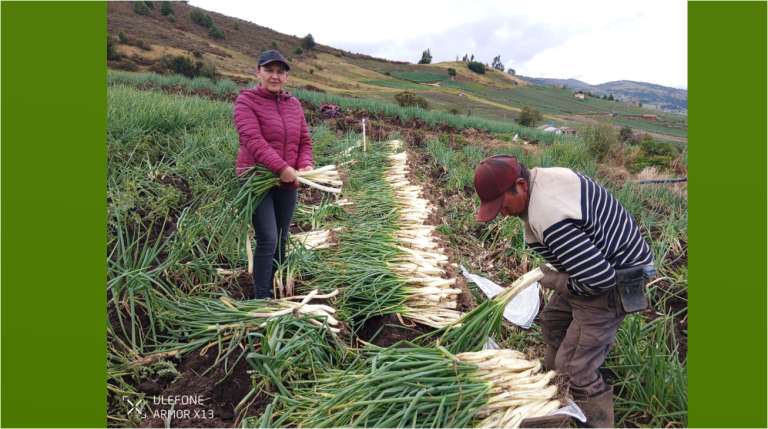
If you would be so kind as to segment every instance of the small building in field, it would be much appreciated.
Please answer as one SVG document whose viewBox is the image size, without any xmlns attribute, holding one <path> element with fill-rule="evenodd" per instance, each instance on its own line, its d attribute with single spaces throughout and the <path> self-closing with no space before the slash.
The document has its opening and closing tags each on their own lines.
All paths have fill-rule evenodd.
<svg viewBox="0 0 768 429">
<path fill-rule="evenodd" d="M 578 130 L 565 126 L 564 127 L 560 127 L 559 130 L 564 134 L 577 136 L 578 134 Z"/>
<path fill-rule="evenodd" d="M 643 117 L 642 118 L 649 121 L 658 121 L 658 117 L 657 115 L 649 114 L 645 114 L 641 116 Z"/>
<path fill-rule="evenodd" d="M 563 89 L 564 87 L 564 85 L 556 84 L 552 86 L 556 89 Z"/>
<path fill-rule="evenodd" d="M 586 99 L 586 95 L 582 93 L 578 93 L 573 96 L 576 98 L 578 98 L 584 100 Z"/>
<path fill-rule="evenodd" d="M 629 104 L 629 107 L 637 107 L 637 103 L 633 101 Z"/>
<path fill-rule="evenodd" d="M 559 135 L 560 133 L 561 135 L 561 129 L 554 127 L 552 123 L 544 125 L 536 128 L 538 129 L 545 132 L 554 132 Z"/>
<path fill-rule="evenodd" d="M 462 92 L 457 95 L 460 97 L 465 97 L 465 94 Z"/>
</svg>

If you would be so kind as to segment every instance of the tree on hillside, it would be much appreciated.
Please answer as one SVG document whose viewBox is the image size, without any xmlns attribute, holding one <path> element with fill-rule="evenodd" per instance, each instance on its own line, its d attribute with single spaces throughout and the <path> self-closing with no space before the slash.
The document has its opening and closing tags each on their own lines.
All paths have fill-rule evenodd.
<svg viewBox="0 0 768 429">
<path fill-rule="evenodd" d="M 273 40 L 271 43 L 272 49 L 277 49 L 277 42 Z"/>
<path fill-rule="evenodd" d="M 149 16 L 151 12 L 149 8 L 144 1 L 137 1 L 135 2 L 134 3 L 134 12 L 137 14 L 144 16 Z"/>
<path fill-rule="evenodd" d="M 494 57 L 491 66 L 492 68 L 503 72 L 505 68 L 503 64 L 501 63 L 500 59 L 500 55 Z"/>
<path fill-rule="evenodd" d="M 422 57 L 419 61 L 418 64 L 430 64 L 432 60 L 432 57 L 430 52 L 428 48 L 427 50 L 423 51 Z"/>
<path fill-rule="evenodd" d="M 211 27 L 214 25 L 213 18 L 208 14 L 203 13 L 200 9 L 195 9 L 190 13 L 190 17 L 193 22 L 199 25 L 206 27 Z"/>
<path fill-rule="evenodd" d="M 219 28 L 214 25 L 212 25 L 208 33 L 209 36 L 215 39 L 221 40 L 226 38 L 226 32 L 222 29 Z"/>
<path fill-rule="evenodd" d="M 462 59 L 462 61 L 469 61 L 469 58 L 467 54 L 466 53 Z"/>
<path fill-rule="evenodd" d="M 144 1 L 144 2 L 150 9 L 154 9 L 154 3 L 151 1 Z"/>
<path fill-rule="evenodd" d="M 448 74 L 451 78 L 452 80 L 456 75 L 456 70 L 453 68 L 448 68 L 447 71 Z"/>
<path fill-rule="evenodd" d="M 470 60 L 470 61 L 474 61 L 474 54 L 472 54 Z"/>
<path fill-rule="evenodd" d="M 640 102 L 637 104 L 639 105 L 637 106 L 642 108 L 643 107 L 643 103 L 641 102 Z"/>
<path fill-rule="evenodd" d="M 299 46 L 298 45 L 294 51 L 297 55 L 299 55 L 303 54 L 303 49 Z"/>
<path fill-rule="evenodd" d="M 424 109 L 428 109 L 429 107 L 427 100 L 424 97 L 418 96 L 411 91 L 403 91 L 403 92 L 395 94 L 394 97 L 397 103 L 402 107 L 419 107 Z"/>
<path fill-rule="evenodd" d="M 311 50 L 315 45 L 316 44 L 314 38 L 311 34 L 312 33 L 308 33 L 302 40 L 301 43 L 304 49 Z"/>
<path fill-rule="evenodd" d="M 233 25 L 233 29 L 237 31 L 241 30 L 240 29 L 240 25 L 239 22 L 235 21 Z"/>
<path fill-rule="evenodd" d="M 174 13 L 174 10 L 172 6 L 170 1 L 163 1 L 161 6 L 161 10 L 160 11 L 163 16 L 167 16 Z"/>
<path fill-rule="evenodd" d="M 188 57 L 179 55 L 173 58 L 170 63 L 169 67 L 172 72 L 183 75 L 190 78 L 194 77 L 196 69 L 192 62 Z"/>
<path fill-rule="evenodd" d="M 609 101 L 614 101 L 614 97 L 613 94 L 610 94 L 608 98 Z"/>
<path fill-rule="evenodd" d="M 120 29 L 119 30 L 118 37 L 121 43 L 126 44 L 128 43 L 128 38 L 122 28 Z"/>
<path fill-rule="evenodd" d="M 115 41 L 112 36 L 111 37 L 108 33 L 107 50 L 107 60 L 118 60 L 120 59 L 120 55 L 116 52 L 115 47 Z"/>
<path fill-rule="evenodd" d="M 517 75 L 516 74 L 516 73 L 515 69 L 509 68 L 511 69 L 507 69 L 507 73 L 513 76 Z"/>
<path fill-rule="evenodd" d="M 516 120 L 517 123 L 524 126 L 533 127 L 535 126 L 537 122 L 543 119 L 543 115 L 539 109 L 531 107 L 531 106 L 526 104 L 523 107 L 520 114 Z"/>
<path fill-rule="evenodd" d="M 598 161 L 602 161 L 619 147 L 616 132 L 606 117 L 600 116 L 595 125 L 587 127 L 587 130 L 582 133 L 582 138 L 586 143 L 588 153 Z"/>
</svg>

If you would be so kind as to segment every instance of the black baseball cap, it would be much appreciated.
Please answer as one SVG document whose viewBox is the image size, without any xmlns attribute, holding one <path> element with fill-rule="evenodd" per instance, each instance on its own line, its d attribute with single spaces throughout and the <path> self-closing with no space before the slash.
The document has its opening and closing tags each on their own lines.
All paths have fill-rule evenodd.
<svg viewBox="0 0 768 429">
<path fill-rule="evenodd" d="M 287 71 L 289 71 L 290 67 L 284 57 L 276 50 L 269 50 L 262 53 L 261 54 L 258 61 L 258 68 L 272 62 L 278 61 L 284 64 Z"/>
</svg>

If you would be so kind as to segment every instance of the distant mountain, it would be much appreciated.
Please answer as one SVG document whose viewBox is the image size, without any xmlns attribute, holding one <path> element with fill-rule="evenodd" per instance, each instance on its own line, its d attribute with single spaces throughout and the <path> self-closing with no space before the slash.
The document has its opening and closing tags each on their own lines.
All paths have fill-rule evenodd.
<svg viewBox="0 0 768 429">
<path fill-rule="evenodd" d="M 624 80 L 604 83 L 599 85 L 591 85 L 585 82 L 574 79 L 535 78 L 518 75 L 517 77 L 523 80 L 540 85 L 548 86 L 563 85 L 574 91 L 585 91 L 601 97 L 613 94 L 615 98 L 625 103 L 640 102 L 647 108 L 670 112 L 687 114 L 687 90 L 680 89 L 649 83 Z"/>
</svg>

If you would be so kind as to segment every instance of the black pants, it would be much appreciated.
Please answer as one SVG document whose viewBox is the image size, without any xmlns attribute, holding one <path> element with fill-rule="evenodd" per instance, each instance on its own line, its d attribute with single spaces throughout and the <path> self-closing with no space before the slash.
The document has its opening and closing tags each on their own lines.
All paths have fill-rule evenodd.
<svg viewBox="0 0 768 429">
<path fill-rule="evenodd" d="M 297 200 L 297 190 L 289 190 L 273 188 L 267 194 L 252 215 L 252 224 L 255 230 L 256 240 L 256 246 L 253 258 L 254 267 L 253 271 L 255 299 L 273 298 L 273 279 L 278 267 L 285 259 L 289 229 L 295 209 Z"/>
</svg>

